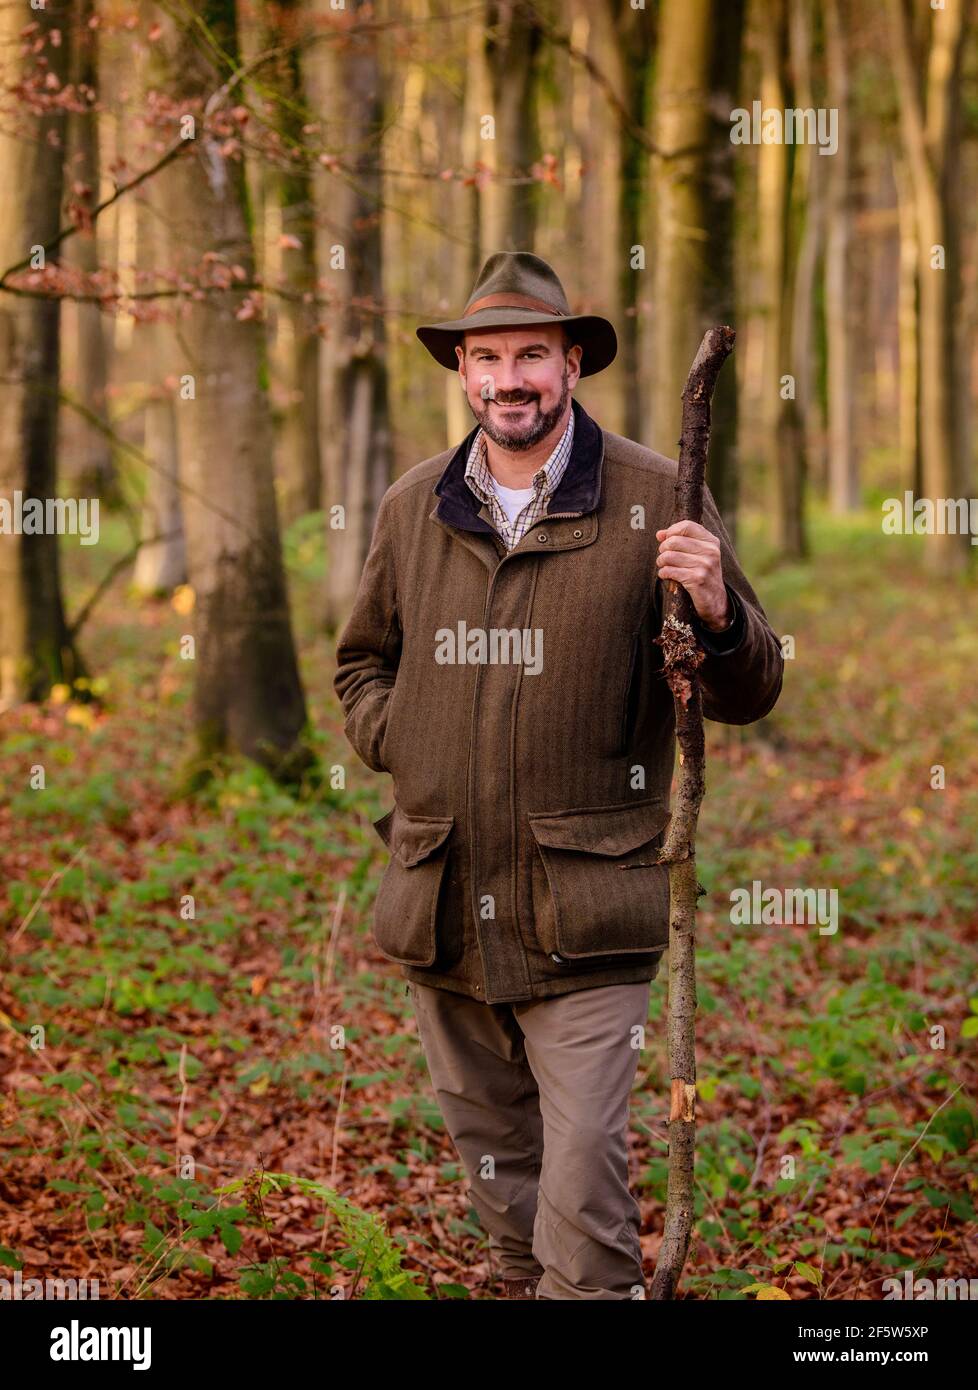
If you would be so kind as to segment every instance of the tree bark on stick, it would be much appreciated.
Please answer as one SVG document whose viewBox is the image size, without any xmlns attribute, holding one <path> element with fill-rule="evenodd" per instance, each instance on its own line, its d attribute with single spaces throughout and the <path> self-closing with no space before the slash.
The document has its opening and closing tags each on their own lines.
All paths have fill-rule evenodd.
<svg viewBox="0 0 978 1390">
<path fill-rule="evenodd" d="M 668 865 L 670 898 L 668 1051 L 671 1082 L 668 1183 L 665 1228 L 650 1292 L 654 1300 L 674 1297 L 686 1258 L 693 1219 L 696 1101 L 695 1039 L 695 926 L 698 886 L 695 859 L 695 836 L 699 811 L 705 790 L 705 743 L 701 692 L 697 672 L 705 657 L 690 622 L 695 613 L 689 594 L 676 580 L 665 580 L 662 632 L 655 642 L 663 648 L 664 673 L 674 700 L 680 771 L 674 810 L 658 861 Z M 673 523 L 687 519 L 701 524 L 711 421 L 711 401 L 721 367 L 733 348 L 736 333 L 727 326 L 716 326 L 705 334 L 682 391 L 682 424 Z"/>
</svg>

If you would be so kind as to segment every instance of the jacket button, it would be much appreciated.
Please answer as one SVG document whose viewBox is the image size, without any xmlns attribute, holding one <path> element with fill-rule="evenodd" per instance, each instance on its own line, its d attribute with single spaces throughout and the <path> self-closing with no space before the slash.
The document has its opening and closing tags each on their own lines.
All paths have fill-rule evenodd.
<svg viewBox="0 0 978 1390">
<path fill-rule="evenodd" d="M 547 537 L 546 533 L 542 532 L 537 535 L 538 542 L 543 543 L 547 542 Z"/>
<path fill-rule="evenodd" d="M 573 538 L 578 539 L 582 537 L 583 533 L 581 529 L 575 529 L 573 533 Z"/>
</svg>

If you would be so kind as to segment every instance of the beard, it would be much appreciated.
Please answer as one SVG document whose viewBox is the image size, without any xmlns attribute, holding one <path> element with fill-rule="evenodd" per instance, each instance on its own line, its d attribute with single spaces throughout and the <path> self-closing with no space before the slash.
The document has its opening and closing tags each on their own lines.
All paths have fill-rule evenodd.
<svg viewBox="0 0 978 1390">
<path fill-rule="evenodd" d="M 512 452 L 527 451 L 548 435 L 560 419 L 566 407 L 569 395 L 566 365 L 562 375 L 560 397 L 555 406 L 547 411 L 541 410 L 537 393 L 525 391 L 501 392 L 496 394 L 495 401 L 501 404 L 527 403 L 528 409 L 519 419 L 510 421 L 492 413 L 493 399 L 483 400 L 481 412 L 469 401 L 470 409 L 487 436 L 500 447 Z"/>
</svg>

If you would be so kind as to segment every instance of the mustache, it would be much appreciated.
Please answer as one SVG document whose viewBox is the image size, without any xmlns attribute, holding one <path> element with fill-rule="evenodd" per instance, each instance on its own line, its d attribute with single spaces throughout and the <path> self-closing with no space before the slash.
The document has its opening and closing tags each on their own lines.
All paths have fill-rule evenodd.
<svg viewBox="0 0 978 1390">
<path fill-rule="evenodd" d="M 500 404 L 528 404 L 539 400 L 539 393 L 530 394 L 514 392 L 497 392 L 491 399 Z"/>
</svg>

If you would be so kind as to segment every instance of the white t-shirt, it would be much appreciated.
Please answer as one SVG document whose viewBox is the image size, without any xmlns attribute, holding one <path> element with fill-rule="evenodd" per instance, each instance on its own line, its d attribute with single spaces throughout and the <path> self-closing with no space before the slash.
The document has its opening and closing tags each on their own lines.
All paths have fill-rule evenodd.
<svg viewBox="0 0 978 1390">
<path fill-rule="evenodd" d="M 536 489 L 532 486 L 521 489 L 511 489 L 503 486 L 497 480 L 493 479 L 493 487 L 511 526 L 516 518 L 534 497 Z"/>
</svg>

